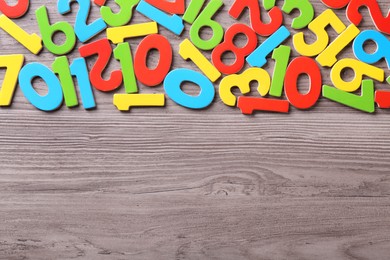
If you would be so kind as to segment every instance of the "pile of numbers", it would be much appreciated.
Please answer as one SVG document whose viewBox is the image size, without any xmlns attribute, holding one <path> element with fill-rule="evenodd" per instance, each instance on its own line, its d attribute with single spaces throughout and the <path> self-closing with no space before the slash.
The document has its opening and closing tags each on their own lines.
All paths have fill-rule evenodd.
<svg viewBox="0 0 390 260">
<path fill-rule="evenodd" d="M 0 27 L 32 53 L 38 56 L 44 47 L 57 57 L 50 68 L 40 63 L 34 62 L 24 65 L 25 58 L 22 54 L 0 55 L 0 67 L 7 69 L 0 92 L 0 106 L 11 106 L 17 85 L 27 99 L 35 108 L 45 111 L 58 110 L 64 102 L 67 107 L 79 106 L 79 100 L 85 109 L 92 109 L 96 107 L 93 89 L 104 92 L 111 92 L 123 86 L 125 94 L 114 94 L 113 103 L 120 111 L 128 111 L 132 107 L 164 107 L 166 102 L 166 96 L 179 105 L 191 109 L 203 109 L 213 104 L 217 92 L 225 105 L 239 108 L 243 114 L 252 114 L 256 111 L 265 111 L 288 113 L 291 106 L 304 110 L 313 107 L 321 96 L 331 100 L 367 113 L 374 113 L 376 106 L 382 109 L 390 109 L 390 91 L 375 89 L 375 82 L 390 81 L 390 76 L 386 79 L 384 70 L 373 65 L 384 59 L 390 70 L 390 42 L 387 37 L 390 33 L 390 13 L 385 17 L 377 0 L 320 0 L 329 8 L 316 17 L 312 3 L 308 0 L 284 0 L 281 8 L 275 5 L 276 0 L 235 0 L 229 8 L 229 15 L 237 21 L 246 9 L 249 9 L 250 24 L 235 23 L 226 30 L 214 18 L 224 5 L 223 0 L 190 0 L 188 7 L 185 0 L 114 0 L 120 9 L 116 12 L 106 5 L 105 0 L 57 0 L 58 14 L 65 15 L 71 11 L 71 2 L 77 2 L 79 7 L 74 26 L 64 20 L 51 24 L 46 6 L 39 7 L 35 12 L 40 35 L 28 33 L 17 24 L 17 19 L 25 15 L 30 7 L 30 0 L 20 0 L 14 5 L 8 5 L 5 0 L 0 0 Z M 191 60 L 202 72 L 181 68 L 172 69 L 173 51 L 169 38 L 159 33 L 159 26 L 178 36 L 183 34 L 185 22 L 190 24 L 189 37 L 180 43 L 179 54 L 184 60 Z M 377 30 L 361 30 L 357 27 L 362 21 L 361 7 L 366 7 Z M 163 84 L 165 94 L 140 94 L 137 85 L 138 81 L 151 88 Z M 308 28 L 305 32 L 299 32 L 293 35 L 283 24 L 284 16 L 295 10 L 300 14 L 292 20 L 291 28 L 298 30 Z M 109 63 L 112 55 L 120 62 L 120 69 L 112 71 L 105 80 L 102 75 Z M 192 82 L 200 88 L 200 95 L 189 95 L 180 88 L 184 82 Z M 41 78 L 47 86 L 49 92 L 42 96 L 33 88 L 33 78 Z M 160 58 L 156 67 L 152 69 L 147 66 L 147 57 L 151 50 L 157 50 Z M 101 17 L 87 25 L 88 15 L 93 4 L 99 6 Z M 299 91 L 298 80 L 301 75 L 309 76 L 309 89 L 306 94 Z M 66 55 L 73 51 L 77 40 L 84 44 L 77 49 L 80 55 L 70 65 Z M 134 59 L 129 43 L 124 40 L 135 37 L 143 37 L 135 52 Z M 134 11 L 148 18 L 150 22 L 135 24 L 130 23 Z M 326 67 L 331 68 L 330 76 L 333 86 L 323 85 L 322 69 Z M 355 57 L 338 59 L 338 54 L 351 45 Z M 350 24 L 345 24 L 331 9 L 344 9 Z M 291 47 L 282 44 L 290 37 L 299 56 L 291 60 Z M 246 35 L 246 46 L 236 46 L 234 40 L 237 35 Z M 267 59 L 273 59 L 275 63 L 272 76 L 263 68 L 267 63 Z M 353 70 L 355 76 L 351 81 L 345 81 L 342 76 L 345 69 Z M 56 44 L 53 39 L 55 33 L 62 33 L 65 39 L 62 44 Z M 203 39 L 200 34 L 205 27 L 212 30 L 210 39 Z M 339 35 L 331 43 L 327 30 L 329 26 Z M 88 70 L 85 58 L 97 56 L 95 64 Z M 258 94 L 250 96 L 252 80 L 258 83 Z M 371 42 L 376 43 L 376 51 L 372 53 L 366 51 L 365 45 Z M 229 63 L 222 57 L 229 52 L 235 55 L 234 63 Z M 316 35 L 312 44 L 305 41 L 306 34 Z M 211 51 L 211 60 L 207 59 L 201 51 Z M 243 95 L 235 96 L 232 91 L 236 86 Z M 262 12 L 266 11 L 269 18 L 267 23 L 263 21 Z M 104 39 L 92 40 L 96 36 L 103 33 L 107 35 Z M 220 81 L 218 91 L 213 87 L 216 81 Z M 268 37 L 261 44 L 258 36 Z M 77 81 L 79 97 L 73 79 Z"/>
</svg>

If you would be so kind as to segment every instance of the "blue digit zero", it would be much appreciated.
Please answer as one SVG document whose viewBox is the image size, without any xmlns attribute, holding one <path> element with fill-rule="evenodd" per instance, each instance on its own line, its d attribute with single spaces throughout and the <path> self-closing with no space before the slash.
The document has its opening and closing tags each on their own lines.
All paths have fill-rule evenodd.
<svg viewBox="0 0 390 260">
<path fill-rule="evenodd" d="M 173 101 L 182 106 L 187 108 L 194 109 L 202 109 L 207 107 L 213 102 L 215 95 L 215 90 L 213 85 L 211 81 L 205 76 L 195 71 L 190 70 L 186 69 L 177 69 L 170 72 L 167 76 L 164 82 L 164 88 L 166 93 Z M 194 83 L 198 85 L 201 89 L 199 96 L 192 96 L 187 94 L 183 92 L 181 88 L 181 84 L 186 81 Z"/>
<path fill-rule="evenodd" d="M 167 14 L 153 6 L 143 0 L 140 2 L 136 8 L 137 11 L 166 28 L 174 33 L 174 34 L 179 35 L 183 32 L 184 28 L 183 20 L 177 15 L 173 15 L 171 16 Z"/>
<path fill-rule="evenodd" d="M 267 63 L 267 59 L 266 58 L 270 53 L 287 39 L 291 34 L 285 26 L 281 26 L 277 31 L 268 38 L 250 55 L 246 58 L 247 62 L 253 67 L 257 67 L 261 68 L 262 67 Z"/>
<path fill-rule="evenodd" d="M 386 60 L 388 68 L 390 69 L 390 41 L 384 35 L 377 31 L 373 30 L 366 30 L 361 32 L 354 41 L 353 46 L 353 51 L 356 58 L 363 62 L 370 64 L 376 63 L 383 58 Z M 377 50 L 372 54 L 368 53 L 364 50 L 364 46 L 365 42 L 371 40 L 375 42 L 377 46 Z"/>
<path fill-rule="evenodd" d="M 52 111 L 58 109 L 62 105 L 63 99 L 63 95 L 62 88 L 60 82 L 54 73 L 47 67 L 39 63 L 30 63 L 25 66 L 20 72 L 19 77 L 19 84 L 22 91 L 24 95 L 29 101 L 32 105 L 41 110 L 46 111 Z M 44 96 L 39 95 L 35 90 L 32 85 L 32 80 L 37 77 L 41 77 L 46 83 L 48 88 L 48 94 Z"/>
<path fill-rule="evenodd" d="M 70 67 L 71 74 L 77 77 L 81 98 L 82 102 L 85 109 L 92 109 L 96 107 L 96 105 L 92 88 L 89 78 L 87 66 L 84 58 L 79 58 L 75 59 Z"/>
</svg>

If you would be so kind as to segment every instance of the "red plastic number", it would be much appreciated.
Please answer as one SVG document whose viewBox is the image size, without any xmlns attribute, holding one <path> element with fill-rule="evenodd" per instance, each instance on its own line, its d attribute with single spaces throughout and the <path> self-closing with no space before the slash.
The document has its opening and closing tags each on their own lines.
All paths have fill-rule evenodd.
<svg viewBox="0 0 390 260">
<path fill-rule="evenodd" d="M 147 86 L 156 86 L 160 84 L 164 79 L 168 73 L 171 67 L 172 61 L 172 48 L 167 38 L 161 35 L 157 34 L 153 34 L 148 36 L 143 39 L 139 45 L 135 55 L 134 67 L 137 79 L 142 83 Z M 152 69 L 148 68 L 147 61 L 148 53 L 154 49 L 158 50 L 160 55 L 160 59 L 156 68 Z"/>
<path fill-rule="evenodd" d="M 144 0 L 148 3 L 152 5 L 161 10 L 171 14 L 184 14 L 185 10 L 185 0 L 177 0 L 173 2 L 172 1 L 162 0 Z"/>
<path fill-rule="evenodd" d="M 107 39 L 101 39 L 83 46 L 79 48 L 80 55 L 85 58 L 91 56 L 96 55 L 98 56 L 96 62 L 92 68 L 90 72 L 90 79 L 93 86 L 97 89 L 104 92 L 108 92 L 117 89 L 121 85 L 123 77 L 122 78 L 122 73 L 120 70 L 116 70 L 111 73 L 110 77 L 106 80 L 101 77 L 110 60 L 112 53 L 112 49 L 110 44 Z"/>
<path fill-rule="evenodd" d="M 254 51 L 257 46 L 258 40 L 255 32 L 249 27 L 243 24 L 234 24 L 226 31 L 225 38 L 224 42 L 219 45 L 213 50 L 212 55 L 212 59 L 213 63 L 217 69 L 221 72 L 225 74 L 233 74 L 239 72 L 243 67 L 245 63 L 245 57 Z M 222 55 L 227 52 L 231 52 L 235 54 L 236 59 L 234 63 L 230 65 L 224 64 L 222 60 Z M 235 36 L 239 34 L 244 34 L 247 39 L 247 44 L 243 47 L 237 47 L 233 41 Z"/>
<path fill-rule="evenodd" d="M 256 111 L 266 111 L 270 112 L 287 113 L 289 112 L 289 102 L 286 100 L 281 100 L 264 98 L 252 97 L 241 96 L 239 97 L 238 98 L 238 103 L 237 105 L 239 109 L 240 107 L 241 112 L 246 115 L 251 115 Z"/>
<path fill-rule="evenodd" d="M 325 5 L 331 8 L 336 9 L 340 9 L 344 7 L 349 4 L 349 2 L 352 0 L 321 0 Z"/>
<path fill-rule="evenodd" d="M 94 3 L 99 6 L 103 6 L 106 2 L 106 0 L 94 0 Z"/>
<path fill-rule="evenodd" d="M 6 0 L 0 0 L 0 11 L 8 17 L 11 18 L 18 18 L 24 15 L 27 11 L 30 5 L 29 0 L 20 0 L 14 5 L 8 5 Z"/>
<path fill-rule="evenodd" d="M 297 108 L 302 109 L 306 109 L 310 108 L 315 105 L 319 98 L 321 93 L 322 87 L 322 78 L 320 69 L 317 64 L 313 59 L 306 57 L 298 57 L 293 60 L 288 67 L 285 78 L 285 91 L 287 98 L 291 104 Z M 302 74 L 307 74 L 310 79 L 310 88 L 309 92 L 305 94 L 301 94 L 298 89 L 297 85 L 298 77 Z"/>
<path fill-rule="evenodd" d="M 263 23 L 261 19 L 260 5 L 258 0 L 235 0 L 234 4 L 230 7 L 229 13 L 233 18 L 238 19 L 240 15 L 241 15 L 245 8 L 248 8 L 250 12 L 250 17 L 251 25 L 254 31 L 258 34 L 262 36 L 268 36 L 272 34 L 282 25 L 283 19 L 283 15 L 281 10 L 277 7 L 273 7 L 268 13 L 270 19 L 270 23 Z"/>
<path fill-rule="evenodd" d="M 368 8 L 371 17 L 377 29 L 383 33 L 390 34 L 390 10 L 388 13 L 387 18 L 383 16 L 382 12 L 377 0 L 351 0 L 347 8 L 347 16 L 350 21 L 355 25 L 359 25 L 363 18 L 362 14 L 360 12 L 360 8 L 364 6 Z"/>
</svg>

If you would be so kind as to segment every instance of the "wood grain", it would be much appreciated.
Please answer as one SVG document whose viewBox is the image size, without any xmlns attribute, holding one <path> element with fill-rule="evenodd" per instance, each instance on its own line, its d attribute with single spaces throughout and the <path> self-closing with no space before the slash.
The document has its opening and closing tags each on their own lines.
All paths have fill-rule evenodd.
<svg viewBox="0 0 390 260">
<path fill-rule="evenodd" d="M 390 259 L 390 116 L 388 111 L 382 109 L 373 115 L 367 115 L 323 99 L 311 111 L 299 111 L 295 109 L 288 115 L 261 113 L 249 117 L 241 115 L 239 110 L 224 106 L 218 98 L 208 110 L 193 111 L 180 107 L 169 100 L 166 108 L 134 109 L 129 113 L 119 113 L 112 104 L 112 94 L 95 92 L 98 109 L 91 111 L 63 108 L 55 113 L 43 113 L 33 108 L 18 89 L 12 108 L 0 108 L 0 259 L 278 259 Z M 43 4 L 48 6 L 52 22 L 64 20 L 74 23 L 75 12 L 65 16 L 58 15 L 55 1 L 33 1 L 27 16 L 16 21 L 29 32 L 38 32 L 34 11 Z M 0 32 L 1 53 L 25 53 L 27 62 L 38 61 L 50 66 L 55 57 L 45 50 L 39 57 L 30 54 L 4 32 Z M 160 33 L 169 36 L 175 51 L 174 66 L 198 69 L 191 63 L 184 62 L 177 54 L 179 41 L 188 36 L 188 24 L 183 37 L 177 37 L 162 28 Z M 233 0 L 225 0 L 225 6 L 216 18 L 226 28 L 235 21 L 226 14 Z M 361 28 L 373 28 L 367 10 L 363 10 L 365 18 Z M 141 92 L 163 92 L 162 86 L 153 89 L 140 85 Z M 313 0 L 317 15 L 326 8 L 318 0 Z M 45 85 L 37 79 L 35 86 L 39 92 L 45 93 Z M 323 69 L 324 82 L 330 84 L 329 70 Z M 99 16 L 98 8 L 93 8 L 90 21 Z M 381 7 L 387 11 L 390 4 L 385 0 L 380 0 Z M 351 45 L 341 55 L 352 58 Z M 148 20 L 135 13 L 134 23 Z M 129 40 L 134 52 L 140 39 Z M 344 10 L 335 12 L 346 22 Z M 248 24 L 248 12 L 239 20 Z M 295 14 L 285 16 L 289 26 Z M 109 71 L 119 66 L 113 59 Z M 187 85 L 189 93 L 196 93 L 197 89 Z M 75 50 L 70 56 L 70 61 L 79 56 Z M 266 67 L 271 72 L 274 64 L 271 60 Z M 377 88 L 389 88 L 384 84 L 377 84 Z M 386 69 L 385 61 L 377 64 Z M 89 66 L 95 61 L 88 58 Z M 335 32 L 328 30 L 334 39 Z"/>
</svg>

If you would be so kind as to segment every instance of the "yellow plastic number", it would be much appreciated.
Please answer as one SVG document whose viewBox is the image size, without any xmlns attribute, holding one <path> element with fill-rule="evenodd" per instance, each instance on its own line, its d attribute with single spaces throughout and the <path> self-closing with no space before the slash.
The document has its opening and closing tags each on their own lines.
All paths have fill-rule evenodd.
<svg viewBox="0 0 390 260">
<path fill-rule="evenodd" d="M 237 102 L 237 99 L 230 90 L 234 87 L 238 87 L 242 94 L 246 94 L 251 91 L 250 86 L 250 82 L 255 81 L 259 83 L 258 91 L 261 96 L 267 95 L 270 89 L 271 84 L 271 80 L 270 76 L 266 70 L 259 68 L 249 68 L 241 74 L 233 74 L 226 77 L 221 81 L 219 89 L 219 94 L 221 99 L 226 105 L 231 106 L 235 106 Z"/>
<path fill-rule="evenodd" d="M 24 62 L 24 55 L 5 55 L 0 57 L 0 68 L 6 68 L 6 72 L 0 92 L 0 106 L 9 106 L 11 105 L 14 94 L 18 79 L 18 76 Z"/>
<path fill-rule="evenodd" d="M 335 87 L 341 90 L 348 92 L 353 92 L 357 90 L 362 84 L 363 76 L 367 76 L 378 81 L 383 82 L 384 80 L 384 70 L 368 64 L 362 62 L 354 59 L 346 58 L 348 59 L 343 59 L 337 62 L 334 66 L 331 71 L 331 79 Z M 355 75 L 354 80 L 347 82 L 343 80 L 341 75 L 343 70 L 349 68 L 353 70 Z"/>
<path fill-rule="evenodd" d="M 314 43 L 308 45 L 305 41 L 303 32 L 300 32 L 294 35 L 293 40 L 293 44 L 295 48 L 298 53 L 304 56 L 315 56 L 322 52 L 327 46 L 329 42 L 329 36 L 325 28 L 329 25 L 339 34 L 343 32 L 347 28 L 344 24 L 336 15 L 331 9 L 327 9 L 310 23 L 307 27 L 316 35 L 317 39 Z"/>
<path fill-rule="evenodd" d="M 107 37 L 111 42 L 115 44 L 124 42 L 124 39 L 129 38 L 144 36 L 158 33 L 158 27 L 156 22 L 148 22 L 146 23 L 136 24 L 124 26 L 119 27 L 107 28 L 106 33 L 107 33 Z"/>
<path fill-rule="evenodd" d="M 165 95 L 163 94 L 116 94 L 115 93 L 113 102 L 116 107 L 121 111 L 128 111 L 133 107 L 161 107 L 165 106 Z"/>
<path fill-rule="evenodd" d="M 179 54 L 180 54 L 182 58 L 186 60 L 191 59 L 206 76 L 213 82 L 217 81 L 221 76 L 221 74 L 214 66 L 196 47 L 187 39 L 185 39 L 180 45 Z"/>
<path fill-rule="evenodd" d="M 345 30 L 319 55 L 316 57 L 317 62 L 321 64 L 321 66 L 325 67 L 330 67 L 334 65 L 337 61 L 337 55 L 351 42 L 355 39 L 360 32 L 360 30 L 353 24 L 352 24 Z"/>
<path fill-rule="evenodd" d="M 37 54 L 43 49 L 42 40 L 36 33 L 30 34 L 29 34 L 20 27 L 15 23 L 3 14 L 4 15 L 0 15 L 0 28 L 1 28 L 15 39 L 20 43 L 32 53 Z"/>
</svg>

